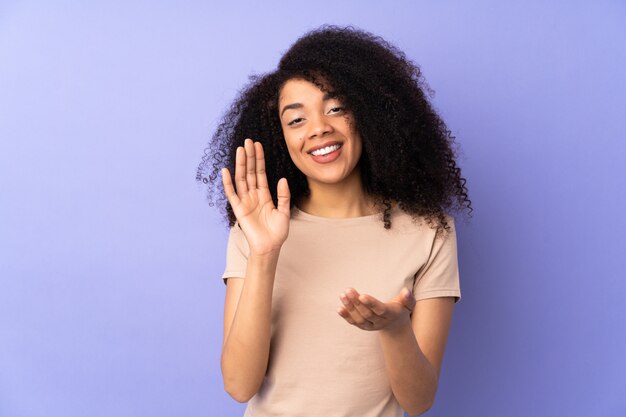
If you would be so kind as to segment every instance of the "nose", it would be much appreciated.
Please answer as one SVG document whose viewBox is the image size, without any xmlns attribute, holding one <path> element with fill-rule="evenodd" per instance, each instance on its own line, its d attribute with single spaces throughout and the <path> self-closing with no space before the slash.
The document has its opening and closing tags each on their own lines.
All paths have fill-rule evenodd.
<svg viewBox="0 0 626 417">
<path fill-rule="evenodd" d="M 309 139 L 324 137 L 333 131 L 333 127 L 323 115 L 319 115 L 316 117 L 311 117 L 309 124 L 310 129 L 308 135 Z"/>
</svg>

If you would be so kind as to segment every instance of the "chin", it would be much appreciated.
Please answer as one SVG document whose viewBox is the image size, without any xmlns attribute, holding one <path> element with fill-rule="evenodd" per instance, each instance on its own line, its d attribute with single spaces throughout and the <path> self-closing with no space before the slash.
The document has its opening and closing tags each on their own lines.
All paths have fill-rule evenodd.
<svg viewBox="0 0 626 417">
<path fill-rule="evenodd" d="M 307 175 L 309 182 L 313 181 L 318 183 L 330 185 L 334 184 L 338 184 L 346 181 L 351 175 L 344 173 L 328 173 L 325 175 Z"/>
</svg>

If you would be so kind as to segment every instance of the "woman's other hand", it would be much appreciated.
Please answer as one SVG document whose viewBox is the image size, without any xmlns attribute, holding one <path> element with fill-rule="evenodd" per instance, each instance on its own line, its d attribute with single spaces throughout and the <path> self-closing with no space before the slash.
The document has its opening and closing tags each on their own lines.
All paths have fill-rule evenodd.
<svg viewBox="0 0 626 417">
<path fill-rule="evenodd" d="M 260 255 L 267 254 L 280 248 L 288 236 L 290 213 L 290 193 L 286 178 L 280 178 L 277 187 L 278 205 L 274 206 L 270 192 L 266 175 L 264 153 L 261 143 L 246 139 L 243 147 L 238 147 L 236 152 L 235 169 L 235 187 L 232 181 L 230 171 L 226 168 L 222 169 L 222 179 L 225 193 L 240 226 L 246 237 L 252 253 Z"/>
<path fill-rule="evenodd" d="M 405 324 L 410 324 L 410 315 L 416 303 L 416 301 L 411 291 L 405 288 L 400 293 L 400 294 L 387 302 L 382 302 L 371 296 L 366 294 L 359 294 L 354 288 L 349 288 L 339 296 L 343 305 L 338 310 L 339 315 L 344 318 L 347 322 L 363 330 L 393 330 L 400 327 Z"/>
</svg>

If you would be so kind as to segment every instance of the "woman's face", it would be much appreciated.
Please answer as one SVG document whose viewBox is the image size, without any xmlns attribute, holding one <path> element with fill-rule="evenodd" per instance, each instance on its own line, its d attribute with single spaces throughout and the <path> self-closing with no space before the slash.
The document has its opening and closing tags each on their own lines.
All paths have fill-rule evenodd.
<svg viewBox="0 0 626 417">
<path fill-rule="evenodd" d="M 350 177 L 359 174 L 356 168 L 362 152 L 361 138 L 354 125 L 351 114 L 344 109 L 342 104 L 337 98 L 331 98 L 314 84 L 302 79 L 291 79 L 284 84 L 279 95 L 279 115 L 285 139 L 290 156 L 296 166 L 307 177 L 310 187 L 313 183 L 334 184 L 341 183 Z"/>
</svg>

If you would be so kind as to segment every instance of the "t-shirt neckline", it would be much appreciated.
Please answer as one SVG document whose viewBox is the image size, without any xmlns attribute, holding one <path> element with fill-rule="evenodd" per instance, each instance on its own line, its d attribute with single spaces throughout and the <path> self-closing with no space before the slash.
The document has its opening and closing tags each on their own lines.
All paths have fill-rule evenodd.
<svg viewBox="0 0 626 417">
<path fill-rule="evenodd" d="M 296 218 L 300 218 L 309 221 L 320 223 L 346 224 L 367 223 L 376 220 L 380 219 L 383 214 L 383 212 L 362 216 L 354 217 L 340 218 L 336 218 L 324 217 L 311 214 L 303 211 L 294 205 L 292 208 L 292 217 Z"/>
</svg>

